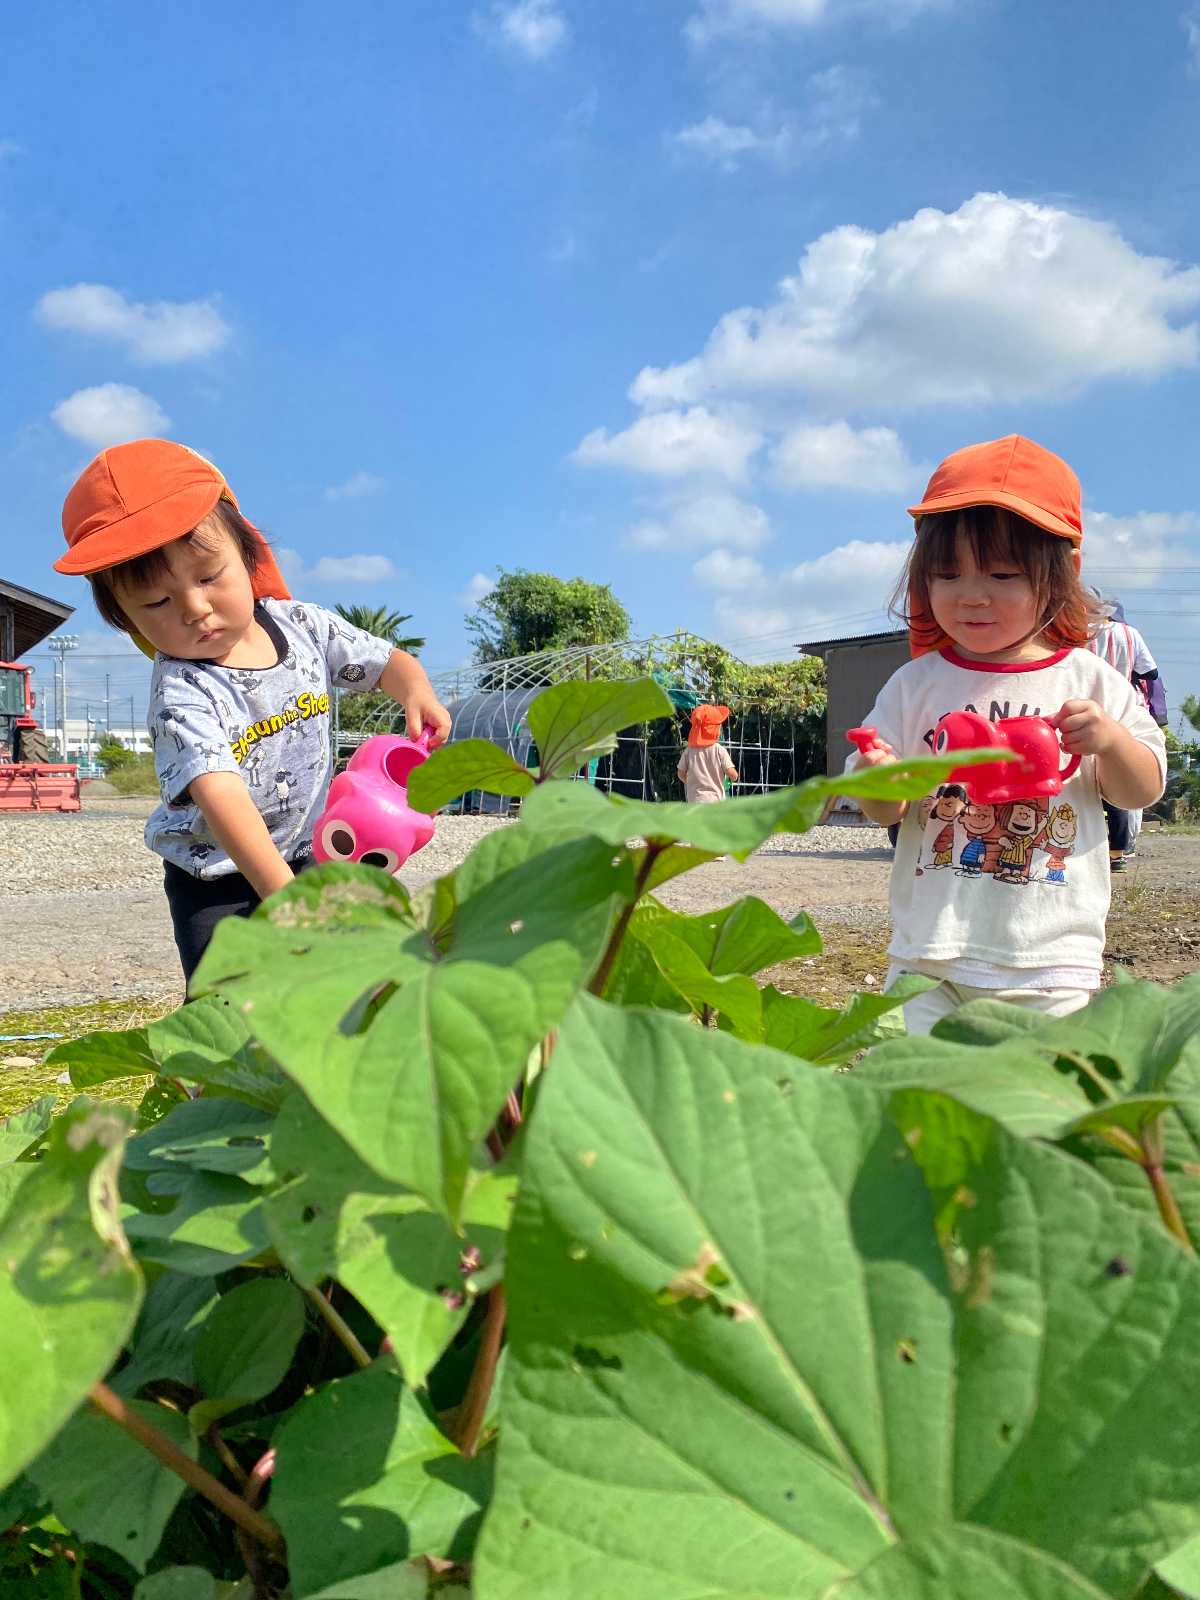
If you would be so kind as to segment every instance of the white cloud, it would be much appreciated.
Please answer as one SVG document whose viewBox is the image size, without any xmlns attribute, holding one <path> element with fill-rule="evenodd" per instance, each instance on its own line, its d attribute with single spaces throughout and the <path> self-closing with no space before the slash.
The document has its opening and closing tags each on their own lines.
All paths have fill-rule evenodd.
<svg viewBox="0 0 1200 1600">
<path fill-rule="evenodd" d="M 497 580 L 482 573 L 476 572 L 470 579 L 458 597 L 461 605 L 468 609 L 473 608 L 495 588 Z"/>
<path fill-rule="evenodd" d="M 796 642 L 828 633 L 872 632 L 891 626 L 885 611 L 909 547 L 908 541 L 880 542 L 853 540 L 813 559 L 773 572 L 757 560 L 722 550 L 713 551 L 693 565 L 693 574 L 700 584 L 716 592 L 713 604 L 714 635 L 722 640 L 764 638 L 790 629 Z"/>
<path fill-rule="evenodd" d="M 1188 55 L 1189 70 L 1194 74 L 1200 75 L 1200 3 L 1193 6 L 1180 17 L 1180 23 L 1185 33 Z"/>
<path fill-rule="evenodd" d="M 764 509 L 716 487 L 663 498 L 654 508 L 654 514 L 640 519 L 629 529 L 624 542 L 631 549 L 676 551 L 717 545 L 742 549 L 757 548 L 771 538 L 770 521 Z"/>
<path fill-rule="evenodd" d="M 830 21 L 842 21 L 869 14 L 894 25 L 906 23 L 922 11 L 946 8 L 954 0 L 700 0 L 699 9 L 685 23 L 685 32 L 695 45 L 705 46 L 725 36 L 764 33 L 773 28 L 799 29 Z"/>
<path fill-rule="evenodd" d="M 0 161 L 24 154 L 26 149 L 17 141 L 6 138 L 0 138 Z"/>
<path fill-rule="evenodd" d="M 1116 515 L 1094 510 L 1084 511 L 1083 579 L 1127 603 L 1130 593 L 1150 588 L 1195 587 L 1192 582 L 1171 576 L 1173 567 L 1200 565 L 1200 514 L 1140 512 L 1129 515 Z"/>
<path fill-rule="evenodd" d="M 162 435 L 169 426 L 169 419 L 153 398 L 134 387 L 115 382 L 76 391 L 58 404 L 51 413 L 52 419 L 64 433 L 97 449 L 142 437 Z"/>
<path fill-rule="evenodd" d="M 225 346 L 232 331 L 211 300 L 141 303 L 128 300 L 120 291 L 104 285 L 80 283 L 72 287 L 48 291 L 37 303 L 34 316 L 46 327 L 107 341 L 123 348 L 134 361 L 147 365 L 174 363 L 204 357 Z"/>
<path fill-rule="evenodd" d="M 305 586 L 366 586 L 397 579 L 403 576 L 390 558 L 381 555 L 363 554 L 320 558 L 312 568 L 307 568 L 299 552 L 286 547 L 277 547 L 274 553 L 289 587 L 302 590 Z"/>
<path fill-rule="evenodd" d="M 380 475 L 361 470 L 354 473 L 342 483 L 327 487 L 323 493 L 323 498 L 328 501 L 335 501 L 366 498 L 381 492 L 387 487 L 387 480 Z"/>
<path fill-rule="evenodd" d="M 769 458 L 775 483 L 787 490 L 839 489 L 868 494 L 899 494 L 918 487 L 928 473 L 910 461 L 902 441 L 892 428 L 872 427 L 857 431 L 843 420 L 827 424 L 804 424 L 789 430 L 772 449 Z"/>
<path fill-rule="evenodd" d="M 929 208 L 881 233 L 848 224 L 822 235 L 805 250 L 796 276 L 784 279 L 773 304 L 735 309 L 721 319 L 700 355 L 669 368 L 643 368 L 629 391 L 645 407 L 675 407 L 737 396 L 779 394 L 805 397 L 818 409 L 995 402 L 1068 391 L 1101 378 L 1119 375 L 1148 378 L 1195 364 L 1200 346 L 1196 323 L 1185 320 L 1200 304 L 1200 269 L 1137 252 L 1111 224 L 1047 205 L 981 192 L 950 214 Z"/>
<path fill-rule="evenodd" d="M 731 418 L 717 415 L 698 405 L 686 410 L 669 410 L 642 417 L 622 432 L 611 435 L 603 428 L 594 429 L 581 442 L 571 458 L 583 466 L 609 466 L 662 477 L 680 477 L 695 474 L 709 474 L 736 480 L 745 478 L 749 459 L 763 442 L 760 433 Z"/>
<path fill-rule="evenodd" d="M 760 106 L 750 124 L 734 124 L 712 114 L 672 135 L 671 142 L 677 149 L 709 161 L 725 172 L 735 172 L 745 157 L 760 158 L 785 168 L 851 142 L 860 135 L 863 112 L 877 103 L 869 89 L 865 75 L 837 64 L 809 78 L 807 103 L 799 110 L 782 114 L 769 105 Z"/>
<path fill-rule="evenodd" d="M 486 15 L 476 13 L 473 20 L 476 31 L 495 45 L 531 61 L 545 61 L 565 47 L 569 37 L 569 26 L 555 0 L 495 0 Z"/>
</svg>

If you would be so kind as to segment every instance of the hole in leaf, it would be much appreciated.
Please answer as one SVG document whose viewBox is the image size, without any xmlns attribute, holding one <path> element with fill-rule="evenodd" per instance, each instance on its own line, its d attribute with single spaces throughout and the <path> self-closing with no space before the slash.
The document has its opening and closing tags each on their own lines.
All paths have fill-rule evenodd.
<svg viewBox="0 0 1200 1600">
<path fill-rule="evenodd" d="M 908 1365 L 915 1364 L 917 1359 L 917 1340 L 908 1337 L 899 1339 L 897 1346 L 897 1354 L 901 1362 Z"/>
<path fill-rule="evenodd" d="M 1106 1264 L 1105 1271 L 1106 1275 L 1112 1278 L 1118 1278 L 1128 1275 L 1132 1270 L 1129 1264 L 1123 1257 L 1115 1256 Z"/>
<path fill-rule="evenodd" d="M 1013 1433 L 1013 1425 L 1007 1422 L 1002 1422 L 999 1429 L 999 1436 L 1002 1442 L 1007 1443 L 1010 1441 Z"/>
<path fill-rule="evenodd" d="M 311 1204 L 304 1207 L 301 1214 L 301 1221 L 304 1223 L 310 1223 L 318 1216 L 318 1209 Z"/>
<path fill-rule="evenodd" d="M 247 1135 L 231 1136 L 227 1141 L 227 1145 L 232 1148 L 264 1148 L 266 1142 L 261 1136 Z"/>
</svg>

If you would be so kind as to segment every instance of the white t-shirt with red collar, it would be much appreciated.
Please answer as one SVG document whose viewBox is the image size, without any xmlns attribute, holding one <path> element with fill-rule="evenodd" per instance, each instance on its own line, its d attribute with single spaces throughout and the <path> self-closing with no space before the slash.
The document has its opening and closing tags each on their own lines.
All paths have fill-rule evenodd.
<svg viewBox="0 0 1200 1600">
<path fill-rule="evenodd" d="M 998 807 L 970 806 L 964 796 L 937 792 L 909 806 L 900 830 L 891 879 L 892 959 L 901 968 L 983 988 L 1093 988 L 1099 985 L 1111 886 L 1107 833 L 1094 757 L 1086 756 L 1058 795 Z M 963 708 L 995 720 L 1008 717 L 1054 715 L 1068 699 L 1092 699 L 1155 753 L 1165 783 L 1166 759 L 1164 737 L 1126 679 L 1089 649 L 1065 649 L 1036 661 L 1000 665 L 966 659 L 950 648 L 909 661 L 886 682 L 866 720 L 900 757 L 931 753 L 933 731 L 942 715 Z M 856 753 L 847 760 L 848 771 L 859 763 Z"/>
</svg>

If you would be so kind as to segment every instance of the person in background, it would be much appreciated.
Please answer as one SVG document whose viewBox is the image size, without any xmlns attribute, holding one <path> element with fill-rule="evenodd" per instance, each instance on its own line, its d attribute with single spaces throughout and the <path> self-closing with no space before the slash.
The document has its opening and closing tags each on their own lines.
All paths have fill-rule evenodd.
<svg viewBox="0 0 1200 1600">
<path fill-rule="evenodd" d="M 1130 681 L 1144 706 L 1160 727 L 1166 727 L 1168 719 L 1165 691 L 1157 665 L 1141 632 L 1126 621 L 1122 603 L 1093 588 L 1092 593 L 1103 616 L 1107 617 L 1089 642 L 1089 648 Z M 1135 857 L 1136 839 L 1141 827 L 1141 811 L 1123 811 L 1106 803 L 1105 810 L 1108 825 L 1110 870 L 1122 872 Z"/>
<path fill-rule="evenodd" d="M 725 747 L 720 742 L 720 728 L 730 715 L 729 706 L 702 704 L 692 709 L 690 731 L 677 768 L 677 777 L 684 783 L 687 803 L 696 804 L 720 802 L 725 797 L 724 780 L 738 781 L 738 772 Z"/>
</svg>

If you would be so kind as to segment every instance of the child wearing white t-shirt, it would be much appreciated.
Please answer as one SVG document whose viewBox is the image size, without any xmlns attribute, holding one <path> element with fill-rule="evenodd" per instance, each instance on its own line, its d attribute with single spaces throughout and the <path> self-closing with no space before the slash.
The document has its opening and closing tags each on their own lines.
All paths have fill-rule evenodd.
<svg viewBox="0 0 1200 1600">
<path fill-rule="evenodd" d="M 969 709 L 989 719 L 1042 715 L 1058 730 L 1065 751 L 1083 758 L 1059 796 L 1022 798 L 996 807 L 966 805 L 950 791 L 930 810 L 903 802 L 863 801 L 863 811 L 882 827 L 901 822 L 891 881 L 892 972 L 925 973 L 940 983 L 904 1006 L 909 1033 L 926 1033 L 938 1019 L 974 997 L 999 998 L 1059 1016 L 1083 1007 L 1099 984 L 1111 885 L 1103 801 L 1131 810 L 1151 803 L 1163 793 L 1166 760 L 1164 738 L 1127 680 L 1087 648 L 1091 619 L 1079 576 L 1082 519 L 1079 480 L 1063 460 L 1025 438 L 1011 436 L 958 451 L 937 468 L 914 515 L 917 536 L 900 586 L 914 659 L 891 676 L 866 720 L 878 731 L 872 747 L 849 758 L 849 769 L 932 752 L 935 725 L 950 711 Z"/>
</svg>

